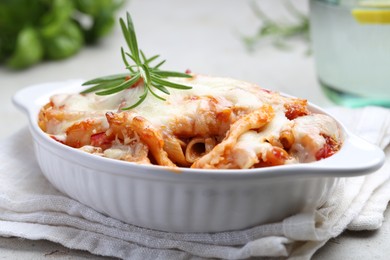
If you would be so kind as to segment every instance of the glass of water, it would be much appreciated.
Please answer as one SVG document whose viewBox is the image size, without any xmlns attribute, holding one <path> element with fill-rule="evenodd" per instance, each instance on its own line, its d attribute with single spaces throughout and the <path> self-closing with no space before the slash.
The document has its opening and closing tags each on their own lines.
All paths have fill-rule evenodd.
<svg viewBox="0 0 390 260">
<path fill-rule="evenodd" d="M 390 0 L 375 0 L 371 1 L 347 0 L 310 0 L 310 19 L 312 46 L 316 63 L 318 79 L 326 95 L 337 104 L 353 107 L 376 105 L 390 107 Z"/>
</svg>

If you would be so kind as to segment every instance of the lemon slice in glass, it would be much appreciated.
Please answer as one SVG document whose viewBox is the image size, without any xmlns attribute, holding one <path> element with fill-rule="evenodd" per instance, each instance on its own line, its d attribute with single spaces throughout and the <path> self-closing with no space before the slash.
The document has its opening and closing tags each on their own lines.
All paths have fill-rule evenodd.
<svg viewBox="0 0 390 260">
<path fill-rule="evenodd" d="M 359 7 L 352 10 L 352 14 L 356 21 L 362 24 L 390 24 L 390 0 L 384 0 L 382 1 L 359 1 Z"/>
</svg>

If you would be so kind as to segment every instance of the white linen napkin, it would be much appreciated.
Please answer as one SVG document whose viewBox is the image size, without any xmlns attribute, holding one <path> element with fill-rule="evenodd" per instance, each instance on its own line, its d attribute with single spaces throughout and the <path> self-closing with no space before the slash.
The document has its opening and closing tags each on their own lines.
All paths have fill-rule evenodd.
<svg viewBox="0 0 390 260">
<path fill-rule="evenodd" d="M 308 259 L 331 238 L 336 237 L 346 229 L 355 230 L 371 230 L 380 228 L 383 221 L 383 214 L 390 199 L 390 149 L 386 149 L 387 159 L 385 166 L 371 175 L 351 178 L 342 178 L 328 201 L 314 212 L 298 214 L 277 223 L 257 226 L 249 229 L 231 232 L 186 234 L 170 233 L 151 230 L 129 225 L 101 214 L 66 196 L 56 190 L 43 176 L 35 160 L 31 138 L 26 127 L 0 143 L 0 235 L 5 237 L 14 236 L 29 239 L 45 239 L 62 244 L 67 248 L 86 250 L 96 255 L 109 256 L 125 259 L 196 259 L 210 257 L 229 259 L 242 259 L 255 256 L 278 257 L 293 259 Z M 383 108 L 369 107 L 362 109 L 333 108 L 329 111 L 345 123 L 351 130 L 385 149 L 390 140 L 390 111 Z"/>
</svg>

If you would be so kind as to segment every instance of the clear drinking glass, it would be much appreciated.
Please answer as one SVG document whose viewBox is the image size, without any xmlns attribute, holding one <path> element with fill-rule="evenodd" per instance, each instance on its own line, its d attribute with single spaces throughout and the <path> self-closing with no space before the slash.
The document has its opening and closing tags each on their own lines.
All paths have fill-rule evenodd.
<svg viewBox="0 0 390 260">
<path fill-rule="evenodd" d="M 318 79 L 326 95 L 334 102 L 345 106 L 354 107 L 369 105 L 377 105 L 390 107 L 390 0 L 385 1 L 375 0 L 371 1 L 347 0 L 310 0 L 310 19 L 312 46 L 316 63 Z"/>
</svg>

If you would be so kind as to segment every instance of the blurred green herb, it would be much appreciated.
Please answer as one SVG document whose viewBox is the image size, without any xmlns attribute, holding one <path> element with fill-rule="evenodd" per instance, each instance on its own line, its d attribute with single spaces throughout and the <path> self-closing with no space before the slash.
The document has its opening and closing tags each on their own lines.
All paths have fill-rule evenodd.
<svg viewBox="0 0 390 260">
<path fill-rule="evenodd" d="M 82 85 L 91 85 L 93 86 L 81 92 L 83 94 L 92 92 L 96 92 L 97 95 L 108 95 L 117 93 L 129 88 L 137 86 L 143 86 L 143 93 L 135 103 L 128 107 L 122 108 L 122 110 L 126 110 L 134 108 L 141 104 L 146 98 L 149 92 L 158 99 L 165 100 L 165 99 L 155 92 L 157 90 L 168 95 L 171 94 L 167 88 L 182 89 L 182 90 L 191 89 L 192 87 L 172 82 L 167 79 L 169 77 L 176 77 L 191 78 L 192 76 L 186 73 L 170 71 L 163 71 L 159 69 L 161 65 L 165 63 L 165 59 L 152 67 L 150 64 L 160 57 L 157 55 L 153 56 L 150 58 L 146 58 L 145 54 L 139 49 L 134 27 L 130 14 L 127 12 L 127 23 L 124 22 L 122 18 L 120 18 L 120 23 L 122 31 L 130 52 L 125 52 L 123 48 L 121 48 L 121 53 L 123 61 L 130 73 L 106 76 L 87 81 Z M 129 58 L 135 63 L 130 65 L 128 58 Z M 141 79 L 144 84 L 139 84 Z"/>
<path fill-rule="evenodd" d="M 295 7 L 290 1 L 284 1 L 285 7 L 286 9 L 295 21 L 294 23 L 279 22 L 271 18 L 261 9 L 259 5 L 252 1 L 251 3 L 251 7 L 254 13 L 260 20 L 262 24 L 258 29 L 255 35 L 243 37 L 244 43 L 248 49 L 248 50 L 253 51 L 258 43 L 267 39 L 271 41 L 274 46 L 281 49 L 288 49 L 289 47 L 287 43 L 288 40 L 294 38 L 301 38 L 308 42 L 310 41 L 309 32 L 310 26 L 308 16 L 297 9 Z"/>
<path fill-rule="evenodd" d="M 0 64 L 4 64 L 8 67 L 14 69 L 23 69 L 34 65 L 45 59 L 52 60 L 63 59 L 73 55 L 77 52 L 86 44 L 91 44 L 96 42 L 100 38 L 106 35 L 112 28 L 115 23 L 115 13 L 123 4 L 127 0 L 16 0 L 0 0 Z"/>
</svg>

